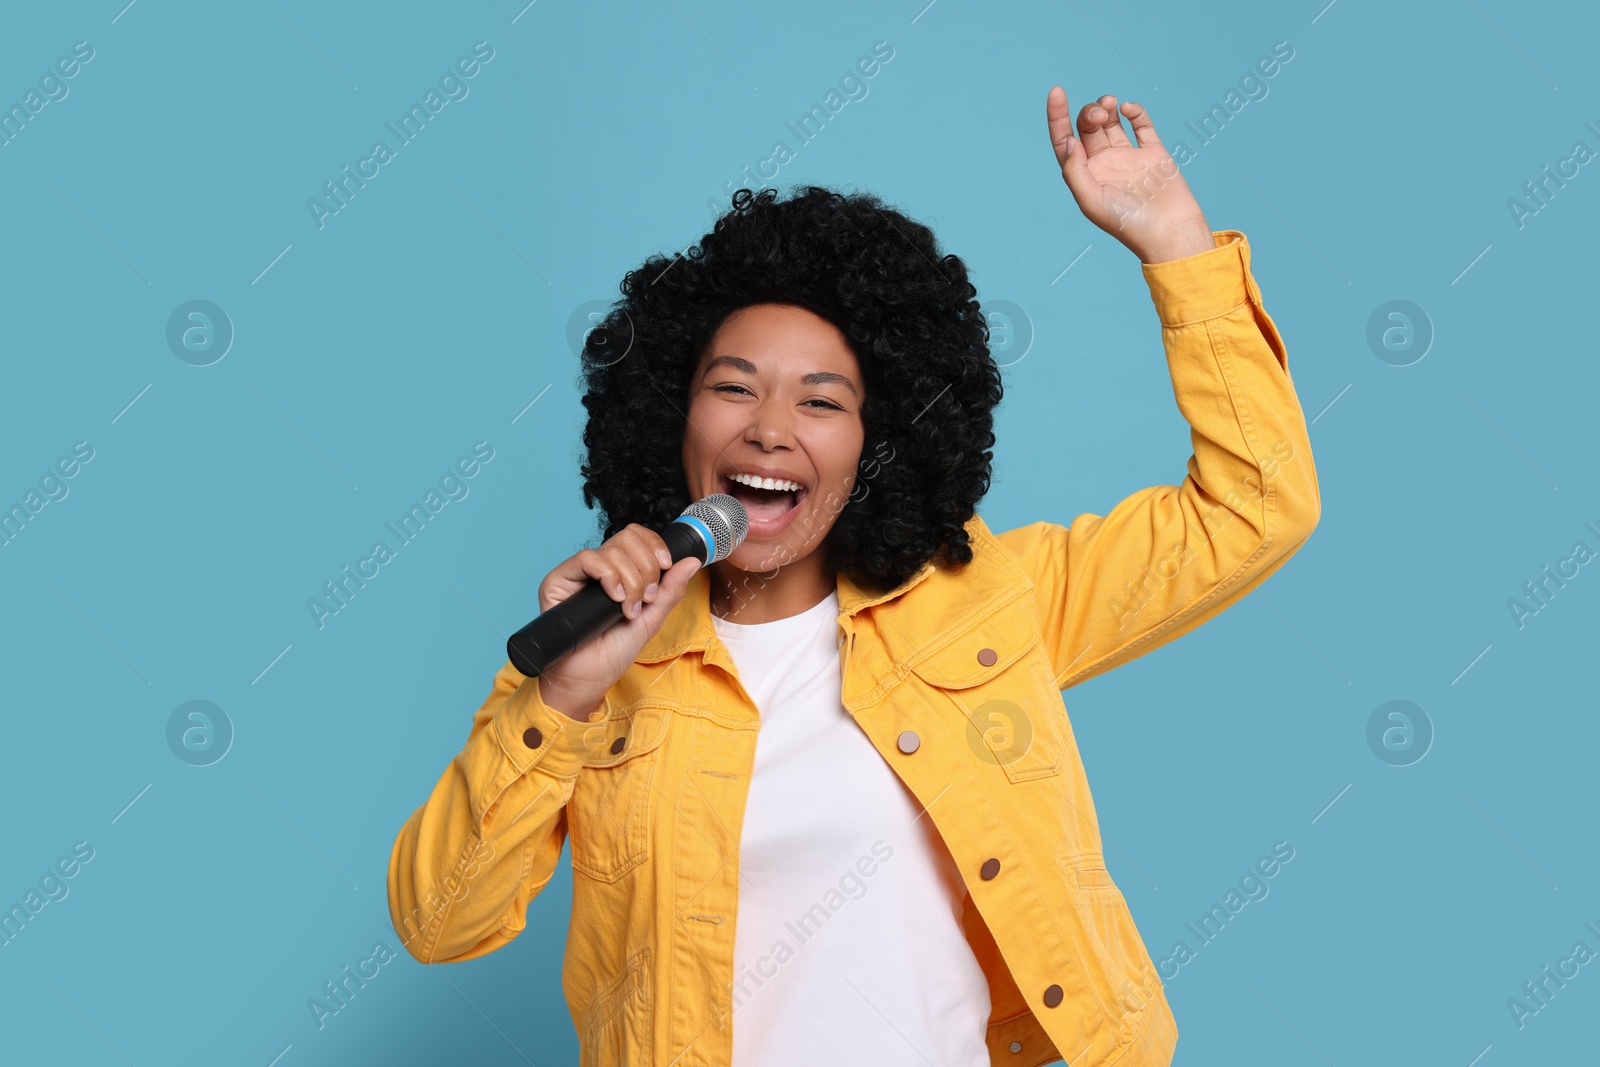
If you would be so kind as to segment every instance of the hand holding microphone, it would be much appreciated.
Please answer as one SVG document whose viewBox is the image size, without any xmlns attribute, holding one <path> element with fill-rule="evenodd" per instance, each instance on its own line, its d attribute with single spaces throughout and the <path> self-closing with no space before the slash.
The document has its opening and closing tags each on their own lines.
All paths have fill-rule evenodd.
<svg viewBox="0 0 1600 1067">
<path fill-rule="evenodd" d="M 506 649 L 513 666 L 524 675 L 540 677 L 541 697 L 548 706 L 581 721 L 586 720 L 680 601 L 694 572 L 701 566 L 725 558 L 742 542 L 749 528 L 744 506 L 728 494 L 713 494 L 691 505 L 660 534 L 634 522 L 608 539 L 597 549 L 584 549 L 556 566 L 539 586 L 540 615 L 508 640 Z"/>
</svg>

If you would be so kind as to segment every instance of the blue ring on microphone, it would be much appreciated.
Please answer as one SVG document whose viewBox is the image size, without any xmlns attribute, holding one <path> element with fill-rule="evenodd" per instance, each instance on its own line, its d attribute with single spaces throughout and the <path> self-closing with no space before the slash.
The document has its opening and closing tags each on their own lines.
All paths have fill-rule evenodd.
<svg viewBox="0 0 1600 1067">
<path fill-rule="evenodd" d="M 705 522 L 692 515 L 681 515 L 673 521 L 689 525 L 700 536 L 707 547 L 705 563 L 713 562 L 716 558 L 716 542 L 713 533 Z"/>
</svg>

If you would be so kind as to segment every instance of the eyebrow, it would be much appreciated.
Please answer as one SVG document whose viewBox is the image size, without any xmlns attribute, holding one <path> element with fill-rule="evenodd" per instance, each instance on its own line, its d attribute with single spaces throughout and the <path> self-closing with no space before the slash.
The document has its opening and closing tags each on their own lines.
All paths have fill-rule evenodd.
<svg viewBox="0 0 1600 1067">
<path fill-rule="evenodd" d="M 810 385 L 821 384 L 837 384 L 849 389 L 853 395 L 859 397 L 859 393 L 854 383 L 847 377 L 833 372 L 820 371 L 806 374 L 800 380 L 802 384 Z M 720 365 L 725 365 L 754 376 L 758 371 L 754 363 L 744 358 L 730 355 L 719 355 L 711 360 L 706 369 L 705 374 L 709 374 L 711 370 Z"/>
</svg>

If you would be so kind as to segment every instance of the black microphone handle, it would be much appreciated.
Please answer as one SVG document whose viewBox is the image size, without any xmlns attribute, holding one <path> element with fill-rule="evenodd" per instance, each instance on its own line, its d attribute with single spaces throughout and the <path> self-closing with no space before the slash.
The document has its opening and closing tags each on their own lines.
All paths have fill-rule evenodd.
<svg viewBox="0 0 1600 1067">
<path fill-rule="evenodd" d="M 507 654 L 514 668 L 527 677 L 536 677 L 577 647 L 623 619 L 622 606 L 595 579 L 590 578 L 584 588 L 542 613 L 507 640 Z M 689 522 L 677 520 L 660 532 L 674 563 L 690 556 L 700 559 L 703 566 L 713 550 Z"/>
</svg>

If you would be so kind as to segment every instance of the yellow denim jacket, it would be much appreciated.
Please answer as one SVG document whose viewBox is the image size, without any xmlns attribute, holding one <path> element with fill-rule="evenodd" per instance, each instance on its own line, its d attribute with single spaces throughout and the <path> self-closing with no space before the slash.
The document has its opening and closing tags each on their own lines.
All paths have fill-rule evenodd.
<svg viewBox="0 0 1600 1067">
<path fill-rule="evenodd" d="M 893 592 L 873 594 L 838 576 L 842 704 L 924 808 L 966 878 L 962 928 L 989 981 L 992 1007 L 987 1039 L 992 1064 L 1029 1067 L 1065 1058 L 1075 1067 L 1153 1067 L 1170 1063 L 1178 1032 L 1159 978 L 1119 889 L 1107 872 L 1091 794 L 1060 692 L 1190 631 L 1251 591 L 1299 548 L 1317 524 L 1321 504 L 1304 418 L 1288 373 L 1285 349 L 1249 271 L 1249 246 L 1240 231 L 1215 231 L 1213 250 L 1142 268 L 1158 314 L 1177 405 L 1191 427 L 1193 449 L 1182 484 L 1145 487 L 1099 515 L 993 533 L 977 515 L 968 524 L 975 559 L 955 569 L 927 565 Z M 426 964 L 470 960 L 505 946 L 525 928 L 527 904 L 549 882 L 568 836 L 575 882 L 561 978 L 585 1065 L 713 1066 L 730 1064 L 740 834 L 760 720 L 709 615 L 709 574 L 699 570 L 675 610 L 586 723 L 545 706 L 538 683 L 505 664 L 474 718 L 466 743 L 394 841 L 388 876 L 390 917 L 411 956 Z"/>
</svg>

